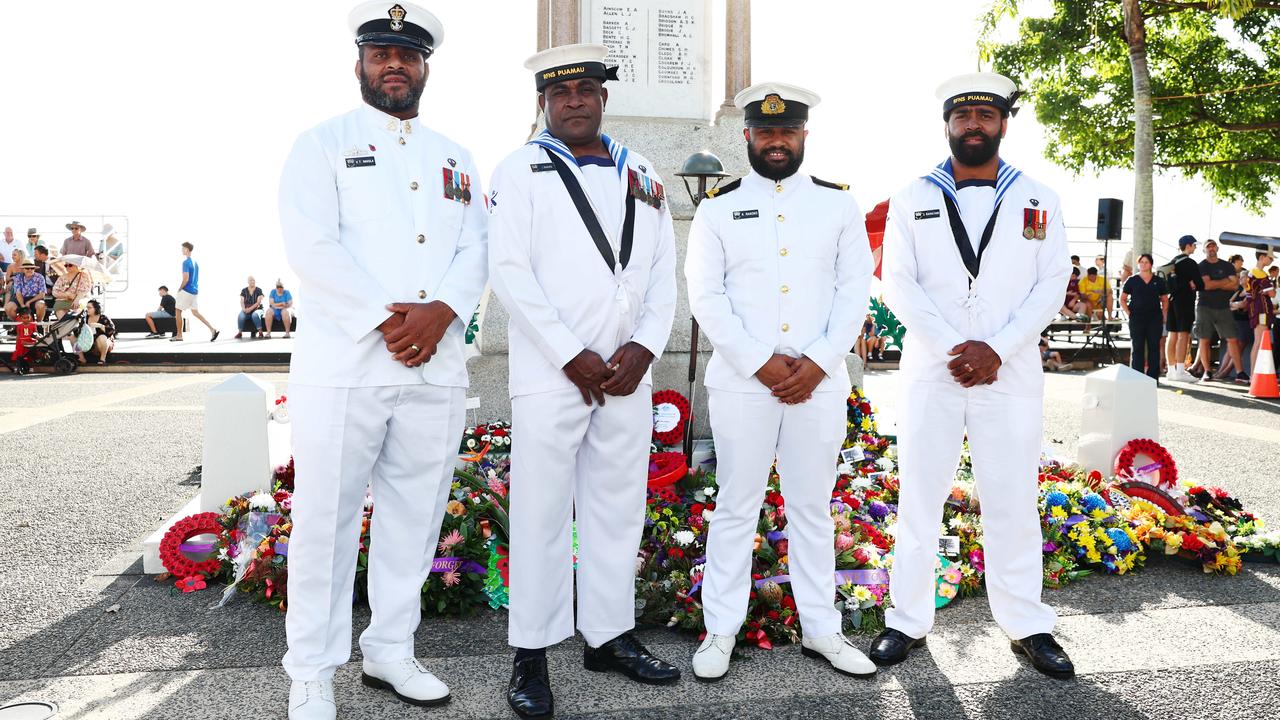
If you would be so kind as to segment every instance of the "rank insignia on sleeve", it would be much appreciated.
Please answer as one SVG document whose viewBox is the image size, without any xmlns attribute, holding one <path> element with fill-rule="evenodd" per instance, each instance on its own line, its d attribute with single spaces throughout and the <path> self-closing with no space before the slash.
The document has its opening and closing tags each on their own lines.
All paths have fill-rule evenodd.
<svg viewBox="0 0 1280 720">
<path fill-rule="evenodd" d="M 1044 210 L 1039 210 L 1032 208 L 1024 208 L 1024 223 L 1023 236 L 1027 239 L 1044 240 L 1047 235 L 1047 225 L 1048 213 Z"/>
<path fill-rule="evenodd" d="M 629 194 L 656 209 L 661 209 L 665 194 L 665 190 L 661 184 L 652 180 L 649 176 L 639 173 L 634 170 L 628 169 L 628 184 Z"/>
<path fill-rule="evenodd" d="M 472 198 L 471 183 L 469 176 L 462 172 L 447 168 L 442 168 L 443 178 L 443 193 L 445 198 L 462 203 L 469 206 Z"/>
</svg>

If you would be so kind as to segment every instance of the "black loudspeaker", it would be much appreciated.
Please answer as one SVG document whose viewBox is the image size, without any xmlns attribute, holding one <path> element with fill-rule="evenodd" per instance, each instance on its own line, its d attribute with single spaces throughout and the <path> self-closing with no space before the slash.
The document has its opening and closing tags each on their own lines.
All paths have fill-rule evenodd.
<svg viewBox="0 0 1280 720">
<path fill-rule="evenodd" d="M 1102 198 L 1098 200 L 1097 240 L 1117 240 L 1121 238 L 1123 200 L 1112 198 Z"/>
</svg>

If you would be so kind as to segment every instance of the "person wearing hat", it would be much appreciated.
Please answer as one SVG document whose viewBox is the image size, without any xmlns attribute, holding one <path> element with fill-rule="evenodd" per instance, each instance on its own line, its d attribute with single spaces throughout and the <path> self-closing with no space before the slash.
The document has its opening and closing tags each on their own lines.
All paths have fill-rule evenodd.
<svg viewBox="0 0 1280 720">
<path fill-rule="evenodd" d="M 33 312 L 36 317 L 43 318 L 45 313 L 46 305 L 44 300 L 47 288 L 44 277 L 36 273 L 36 266 L 34 262 L 26 261 L 21 264 L 19 273 L 13 276 L 11 280 L 10 294 L 5 305 L 5 312 L 10 321 L 14 320 L 24 311 Z"/>
<path fill-rule="evenodd" d="M 877 667 L 841 633 L 842 617 L 835 607 L 833 524 L 829 509 L 839 451 L 845 436 L 847 399 L 852 386 L 845 359 L 858 337 L 868 305 L 868 292 L 873 265 L 863 216 L 847 187 L 801 174 L 809 111 L 820 102 L 817 93 L 792 85 L 772 82 L 753 85 L 738 93 L 733 103 L 744 112 L 746 151 L 753 172 L 708 193 L 697 209 L 690 231 L 685 273 L 693 315 L 714 346 L 705 381 L 717 458 L 717 506 L 710 527 L 702 595 L 707 635 L 693 657 L 694 677 L 707 682 L 723 678 L 748 607 L 752 545 L 771 468 L 776 463 L 786 504 L 791 580 L 802 627 L 802 654 L 828 662 L 839 673 L 859 677 L 874 676 Z"/>
<path fill-rule="evenodd" d="M 95 257 L 97 253 L 94 248 L 92 242 L 81 234 L 87 227 L 82 223 L 74 220 L 64 226 L 73 233 L 63 241 L 60 253 L 61 256 L 72 255 L 78 255 L 88 257 Z"/>
<path fill-rule="evenodd" d="M 502 161 L 493 175 L 491 202 L 490 273 L 493 290 L 510 314 L 509 386 L 514 424 L 523 429 L 512 455 L 509 643 L 517 649 L 507 700 L 521 717 L 548 717 L 554 709 L 544 649 L 575 634 L 571 523 L 575 521 L 579 540 L 576 626 L 585 639 L 584 664 L 590 670 L 619 672 L 640 683 L 676 683 L 680 671 L 652 655 L 634 636 L 634 563 L 643 529 L 652 416 L 650 368 L 667 345 L 676 303 L 674 232 L 665 190 L 651 160 L 600 132 L 609 79 L 616 79 L 616 69 L 605 64 L 608 48 L 597 43 L 555 47 L 532 56 L 524 65 L 532 72 L 547 128 Z"/>
<path fill-rule="evenodd" d="M 467 383 L 463 336 L 486 281 L 486 214 L 475 166 L 469 151 L 431 128 L 418 107 L 429 72 L 428 58 L 443 44 L 443 25 L 431 12 L 408 2 L 374 1 L 355 6 L 348 18 L 358 54 L 353 70 L 364 103 L 299 135 L 282 171 L 279 206 L 286 255 L 313 310 L 294 340 L 289 389 L 294 457 L 300 481 L 293 502 L 289 565 L 290 601 L 286 625 L 288 648 L 283 664 L 292 681 L 288 716 L 294 720 L 335 717 L 332 676 L 351 654 L 352 593 L 365 488 L 371 487 L 374 506 L 368 573 L 371 625 L 360 635 L 364 683 L 414 705 L 438 705 L 450 701 L 450 689 L 414 658 L 414 637 L 421 618 L 420 593 L 430 571 L 464 422 Z M 446 192 L 463 184 L 475 195 Z"/>
<path fill-rule="evenodd" d="M 27 235 L 27 241 L 25 254 L 29 257 L 34 257 L 36 247 L 40 245 L 40 235 L 37 228 L 28 228 Z"/>
<path fill-rule="evenodd" d="M 1205 283 L 1198 263 L 1190 256 L 1195 252 L 1198 241 L 1192 235 L 1184 235 L 1179 240 L 1179 254 L 1171 260 L 1172 276 L 1169 281 L 1170 300 L 1166 322 L 1169 333 L 1167 344 L 1167 379 L 1171 381 L 1193 382 L 1197 379 L 1186 370 L 1185 362 L 1189 352 L 1191 332 L 1194 327 L 1197 293 L 1205 289 Z"/>
<path fill-rule="evenodd" d="M 1027 656 L 1038 671 L 1061 679 L 1075 674 L 1070 658 L 1052 636 L 1057 613 L 1042 601 L 1042 542 L 1037 489 L 1038 467 L 1043 437 L 1043 374 L 1037 344 L 1041 332 L 1055 315 L 1071 268 L 1060 202 L 1055 192 L 1000 159 L 998 151 L 1019 94 L 1012 80 L 994 73 L 973 73 L 949 79 L 937 91 L 951 156 L 891 198 L 884 248 L 885 302 L 909 330 L 901 364 L 899 419 L 900 499 L 890 591 L 894 607 L 886 613 L 886 629 L 871 643 L 870 658 L 883 666 L 899 662 L 924 641 L 934 622 L 939 528 L 966 434 L 982 504 L 987 593 L 994 620 L 1011 639 L 1014 653 Z"/>
<path fill-rule="evenodd" d="M 118 236 L 116 231 L 111 223 L 105 223 L 100 234 L 101 236 L 99 252 L 100 258 L 104 263 L 108 271 L 112 274 L 120 274 L 119 264 L 125 250 L 124 245 Z"/>
</svg>

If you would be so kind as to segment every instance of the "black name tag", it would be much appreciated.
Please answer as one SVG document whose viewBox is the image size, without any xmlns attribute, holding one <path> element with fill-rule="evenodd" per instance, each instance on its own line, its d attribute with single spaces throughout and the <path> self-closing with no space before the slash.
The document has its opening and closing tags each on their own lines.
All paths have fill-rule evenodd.
<svg viewBox="0 0 1280 720">
<path fill-rule="evenodd" d="M 919 211 L 915 212 L 914 215 L 915 220 L 921 220 L 939 218 L 940 216 L 940 209 L 931 209 L 933 210 Z"/>
<path fill-rule="evenodd" d="M 753 210 L 734 211 L 732 216 L 734 220 L 759 218 L 759 213 L 758 209 L 751 209 Z"/>
<path fill-rule="evenodd" d="M 531 171 L 535 173 L 543 172 L 554 171 L 555 167 L 553 163 L 547 162 L 545 163 L 538 163 L 530 164 Z"/>
<path fill-rule="evenodd" d="M 367 167 L 376 165 L 376 158 L 373 156 L 364 156 L 358 157 L 346 158 L 346 168 Z"/>
</svg>

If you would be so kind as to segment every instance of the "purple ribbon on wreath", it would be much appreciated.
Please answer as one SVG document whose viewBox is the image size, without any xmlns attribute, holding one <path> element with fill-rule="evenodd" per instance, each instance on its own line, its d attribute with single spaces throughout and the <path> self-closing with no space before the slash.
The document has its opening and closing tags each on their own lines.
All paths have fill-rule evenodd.
<svg viewBox="0 0 1280 720">
<path fill-rule="evenodd" d="M 835 573 L 837 584 L 851 583 L 857 585 L 880 585 L 889 583 L 889 572 L 881 569 L 852 569 L 850 570 L 840 570 Z M 779 575 L 768 578 L 764 578 L 756 581 L 754 586 L 758 589 L 768 582 L 774 582 L 778 584 L 790 583 L 790 575 Z"/>
<path fill-rule="evenodd" d="M 487 568 L 471 560 L 455 557 L 442 557 L 433 560 L 430 572 L 436 573 L 453 572 L 461 572 L 484 575 L 488 573 Z"/>
</svg>

